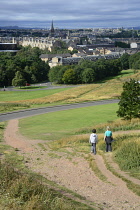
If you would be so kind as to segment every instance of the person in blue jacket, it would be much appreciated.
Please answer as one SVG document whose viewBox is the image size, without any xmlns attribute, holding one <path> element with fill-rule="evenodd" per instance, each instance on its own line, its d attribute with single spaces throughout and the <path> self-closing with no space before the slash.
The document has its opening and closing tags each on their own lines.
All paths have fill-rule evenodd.
<svg viewBox="0 0 140 210">
<path fill-rule="evenodd" d="M 109 126 L 107 126 L 107 130 L 105 132 L 104 136 L 104 140 L 106 143 L 106 152 L 111 152 L 112 150 L 112 142 L 113 138 L 112 135 L 112 131 L 111 131 Z"/>
</svg>

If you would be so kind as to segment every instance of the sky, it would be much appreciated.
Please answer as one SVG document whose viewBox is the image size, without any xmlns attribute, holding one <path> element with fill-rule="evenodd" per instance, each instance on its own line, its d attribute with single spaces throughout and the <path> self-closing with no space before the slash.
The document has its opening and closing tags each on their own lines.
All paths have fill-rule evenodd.
<svg viewBox="0 0 140 210">
<path fill-rule="evenodd" d="M 82 28 L 106 28 L 135 27 L 140 26 L 140 0 L 39 0 L 0 0 L 0 26 L 10 26 L 29 27 L 31 28 L 36 27 L 41 28 L 45 28 L 49 29 L 51 26 L 52 19 L 54 23 L 54 28 L 63 28 L 67 29 Z"/>
</svg>

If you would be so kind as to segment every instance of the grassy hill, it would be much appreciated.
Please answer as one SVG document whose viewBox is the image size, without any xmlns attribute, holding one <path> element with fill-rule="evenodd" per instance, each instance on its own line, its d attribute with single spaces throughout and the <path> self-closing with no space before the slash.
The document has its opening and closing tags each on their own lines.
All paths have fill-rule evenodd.
<svg viewBox="0 0 140 210">
<path fill-rule="evenodd" d="M 44 150 L 49 148 L 51 157 L 57 158 L 56 151 L 59 153 L 65 153 L 67 158 L 71 159 L 75 155 L 81 156 L 86 158 L 90 166 L 97 176 L 102 179 L 102 176 L 93 159 L 89 154 L 90 146 L 88 143 L 89 135 L 93 127 L 97 129 L 99 140 L 97 147 L 97 151 L 104 159 L 109 170 L 117 176 L 125 181 L 129 188 L 138 195 L 140 195 L 140 187 L 118 174 L 112 169 L 107 161 L 109 154 L 105 154 L 105 145 L 103 139 L 104 132 L 107 125 L 110 125 L 114 137 L 112 157 L 114 161 L 118 163 L 121 169 L 137 179 L 140 179 L 140 134 L 131 132 L 131 130 L 136 130 L 140 128 L 140 120 L 136 119 L 131 121 L 123 121 L 117 117 L 116 112 L 118 108 L 118 104 L 114 104 L 112 105 L 103 105 L 78 109 L 45 114 L 38 116 L 29 117 L 25 119 L 21 119 L 19 123 L 19 128 L 21 133 L 31 139 L 38 140 L 44 140 L 44 143 L 40 143 L 38 146 Z M 50 188 L 50 187 L 53 184 L 44 179 L 42 184 L 42 178 L 30 172 L 28 176 L 26 174 L 28 170 L 24 165 L 24 158 L 17 155 L 16 151 L 4 144 L 3 138 L 3 134 L 6 123 L 0 123 L 0 154 L 4 154 L 7 161 L 6 163 L 0 165 L 0 183 L 2 187 L 0 202 L 0 207 L 8 209 L 81 209 L 95 209 L 63 196 L 56 190 Z M 65 89 L 26 91 L 10 91 L 0 92 L 1 112 L 12 111 L 16 109 L 20 109 L 54 105 L 59 104 L 71 103 L 105 99 L 117 98 L 121 94 L 123 83 L 131 78 L 134 78 L 140 80 L 140 74 L 135 72 L 135 75 L 131 69 L 127 71 L 122 71 L 120 76 L 103 81 L 99 83 L 79 86 L 73 88 L 69 87 Z M 22 173 L 16 170 L 17 167 L 22 169 Z M 46 182 L 49 188 L 43 183 Z M 123 133 L 124 131 L 128 131 L 128 133 Z"/>
<path fill-rule="evenodd" d="M 21 109 L 37 107 L 54 105 L 58 104 L 75 103 L 90 101 L 97 100 L 101 100 L 108 99 L 117 98 L 121 95 L 123 83 L 131 78 L 134 78 L 140 80 L 140 74 L 138 73 L 134 73 L 133 70 L 127 70 L 123 71 L 122 71 L 120 75 L 116 77 L 105 80 L 98 83 L 78 86 L 71 88 L 72 87 L 58 89 L 54 89 L 42 90 L 44 89 L 33 91 L 1 91 L 0 94 L 0 112 L 4 112 L 9 111 Z"/>
</svg>

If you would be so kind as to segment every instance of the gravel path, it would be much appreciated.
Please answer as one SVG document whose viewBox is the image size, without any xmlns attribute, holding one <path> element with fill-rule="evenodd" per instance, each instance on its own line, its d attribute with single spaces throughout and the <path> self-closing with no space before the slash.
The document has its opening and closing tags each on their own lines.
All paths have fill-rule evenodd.
<svg viewBox="0 0 140 210">
<path fill-rule="evenodd" d="M 123 209 L 124 210 L 140 210 L 140 198 L 127 188 L 125 182 L 120 179 L 112 174 L 106 167 L 103 160 L 102 156 L 99 155 L 93 156 L 99 169 L 107 178 L 108 182 L 104 182 L 99 179 L 90 168 L 88 163 L 83 157 L 79 156 L 68 159 L 64 153 L 56 152 L 57 158 L 51 157 L 50 155 L 51 151 L 46 147 L 46 150 L 41 149 L 38 145 L 38 143 L 45 143 L 45 141 L 39 140 L 31 140 L 24 137 L 19 133 L 18 128 L 18 120 L 14 119 L 9 121 L 4 134 L 4 139 L 6 143 L 14 148 L 18 148 L 19 152 L 17 153 L 24 155 L 26 160 L 28 160 L 26 164 L 31 170 L 38 173 L 62 186 L 64 186 L 69 189 L 85 197 L 87 201 L 95 202 L 97 205 L 97 210 L 99 205 L 103 207 L 101 209 L 119 210 Z M 116 164 L 112 162 L 111 155 L 109 160 L 115 169 L 122 173 Z"/>
</svg>

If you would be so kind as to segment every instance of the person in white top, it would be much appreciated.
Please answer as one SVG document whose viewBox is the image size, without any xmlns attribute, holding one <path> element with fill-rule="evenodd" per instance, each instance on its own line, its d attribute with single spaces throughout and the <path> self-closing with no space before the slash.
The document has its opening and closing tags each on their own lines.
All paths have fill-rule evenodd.
<svg viewBox="0 0 140 210">
<path fill-rule="evenodd" d="M 91 135 L 90 133 L 89 143 L 91 143 L 91 153 L 95 153 L 93 154 L 96 155 L 96 144 L 98 141 L 98 137 L 96 133 L 96 129 L 93 129 Z"/>
</svg>

